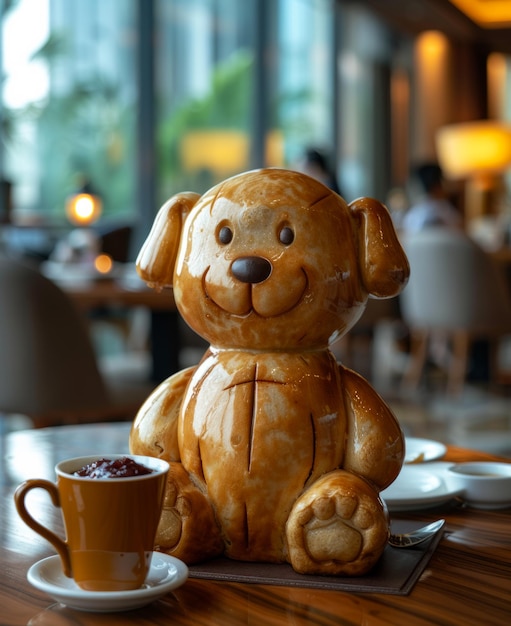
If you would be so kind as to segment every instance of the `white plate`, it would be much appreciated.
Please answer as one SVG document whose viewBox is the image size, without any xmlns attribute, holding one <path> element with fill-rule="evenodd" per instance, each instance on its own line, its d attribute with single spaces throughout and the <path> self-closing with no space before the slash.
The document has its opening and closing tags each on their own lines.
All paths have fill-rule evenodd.
<svg viewBox="0 0 511 626">
<path fill-rule="evenodd" d="M 448 502 L 461 493 L 461 489 L 455 488 L 449 484 L 447 469 L 453 463 L 435 462 L 424 464 L 404 465 L 397 479 L 386 489 L 380 493 L 390 512 L 421 510 L 435 507 Z"/>
<path fill-rule="evenodd" d="M 439 442 L 431 440 L 418 438 L 413 438 L 407 437 L 405 440 L 405 464 L 428 462 L 440 459 L 445 455 L 447 449 L 445 445 Z"/>
<path fill-rule="evenodd" d="M 28 571 L 27 576 L 28 581 L 35 587 L 43 591 L 59 602 L 77 610 L 92 612 L 112 612 L 132 610 L 146 605 L 156 600 L 184 583 L 188 577 L 188 568 L 183 562 L 171 556 L 157 552 L 153 552 L 149 573 L 142 588 L 129 591 L 103 592 L 87 591 L 78 587 L 74 581 L 63 574 L 59 556 L 48 557 L 32 565 Z"/>
</svg>

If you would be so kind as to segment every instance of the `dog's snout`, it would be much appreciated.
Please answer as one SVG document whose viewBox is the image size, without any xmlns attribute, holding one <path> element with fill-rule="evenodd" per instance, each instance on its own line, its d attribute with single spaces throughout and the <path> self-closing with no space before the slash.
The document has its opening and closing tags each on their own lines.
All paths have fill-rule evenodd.
<svg viewBox="0 0 511 626">
<path fill-rule="evenodd" d="M 270 276 L 272 269 L 271 263 L 266 258 L 255 256 L 248 256 L 246 257 L 240 257 L 233 262 L 231 267 L 233 275 L 239 280 L 246 283 L 253 283 L 253 284 L 262 282 Z"/>
</svg>

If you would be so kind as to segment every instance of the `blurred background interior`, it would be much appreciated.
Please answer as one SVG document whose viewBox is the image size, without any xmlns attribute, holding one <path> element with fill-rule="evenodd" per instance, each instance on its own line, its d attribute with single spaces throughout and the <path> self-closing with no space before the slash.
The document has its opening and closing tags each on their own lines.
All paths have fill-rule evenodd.
<svg viewBox="0 0 511 626">
<path fill-rule="evenodd" d="M 169 293 L 154 301 L 134 273 L 133 262 L 160 205 L 174 193 L 186 190 L 201 192 L 229 176 L 261 165 L 305 169 L 304 157 L 312 152 L 326 162 L 326 181 L 350 201 L 363 194 L 386 202 L 412 261 L 412 278 L 402 298 L 370 302 L 366 313 L 348 337 L 332 347 L 341 360 L 367 377 L 394 409 L 406 433 L 511 455 L 511 351 L 507 346 L 511 331 L 511 62 L 511 3 L 495 0 L 63 0 L 0 0 L 0 64 L 2 75 L 0 102 L 0 339 L 0 409 L 2 429 L 82 421 L 130 419 L 153 387 L 176 369 L 197 362 L 205 346 L 180 320 Z M 440 165 L 442 178 L 435 192 L 419 186 L 415 174 L 419 164 Z M 419 204 L 426 217 L 413 232 L 407 232 L 405 215 Z M 441 220 L 446 203 L 459 216 L 452 224 Z"/>
</svg>

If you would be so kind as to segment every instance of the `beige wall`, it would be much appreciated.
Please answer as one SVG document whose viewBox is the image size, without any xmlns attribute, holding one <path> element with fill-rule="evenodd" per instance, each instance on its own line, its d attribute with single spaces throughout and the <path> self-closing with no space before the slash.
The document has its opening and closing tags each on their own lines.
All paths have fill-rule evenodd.
<svg viewBox="0 0 511 626">
<path fill-rule="evenodd" d="M 438 128 L 445 124 L 486 118 L 487 111 L 486 55 L 476 47 L 459 44 L 448 39 L 438 31 L 427 31 L 417 37 L 414 49 L 414 79 L 412 101 L 414 109 L 412 117 L 411 142 L 411 161 L 436 159 L 435 135 Z"/>
</svg>

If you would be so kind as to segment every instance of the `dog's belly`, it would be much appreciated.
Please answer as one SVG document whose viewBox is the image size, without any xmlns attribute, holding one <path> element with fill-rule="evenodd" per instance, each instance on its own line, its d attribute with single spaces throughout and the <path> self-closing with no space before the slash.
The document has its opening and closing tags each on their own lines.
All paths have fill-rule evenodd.
<svg viewBox="0 0 511 626">
<path fill-rule="evenodd" d="M 180 428 L 181 442 L 187 442 L 180 452 L 184 466 L 204 483 L 226 537 L 227 551 L 232 558 L 281 560 L 284 552 L 283 530 L 290 510 L 297 496 L 320 475 L 341 465 L 346 426 L 337 365 L 331 355 L 325 352 L 295 355 L 283 354 L 256 355 L 243 353 L 228 352 L 214 355 L 199 368 L 186 401 Z"/>
</svg>

